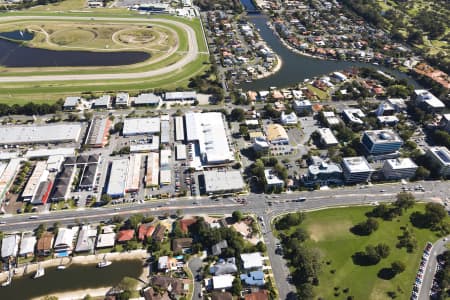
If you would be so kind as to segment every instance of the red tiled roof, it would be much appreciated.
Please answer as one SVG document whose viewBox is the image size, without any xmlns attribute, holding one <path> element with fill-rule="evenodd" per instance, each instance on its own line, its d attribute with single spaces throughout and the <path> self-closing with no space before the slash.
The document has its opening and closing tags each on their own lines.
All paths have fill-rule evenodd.
<svg viewBox="0 0 450 300">
<path fill-rule="evenodd" d="M 117 239 L 118 242 L 123 242 L 131 240 L 134 237 L 135 231 L 131 229 L 129 230 L 123 230 L 119 231 Z"/>
<path fill-rule="evenodd" d="M 260 290 L 260 291 L 249 294 L 245 296 L 245 300 L 267 300 L 269 299 L 267 290 Z"/>
<path fill-rule="evenodd" d="M 151 237 L 156 227 L 148 224 L 142 224 L 139 226 L 138 233 L 138 239 L 141 241 L 147 238 Z"/>
<path fill-rule="evenodd" d="M 184 219 L 180 221 L 180 227 L 183 232 L 183 233 L 187 233 L 188 231 L 189 226 L 190 226 L 195 223 L 198 222 L 194 219 Z"/>
</svg>

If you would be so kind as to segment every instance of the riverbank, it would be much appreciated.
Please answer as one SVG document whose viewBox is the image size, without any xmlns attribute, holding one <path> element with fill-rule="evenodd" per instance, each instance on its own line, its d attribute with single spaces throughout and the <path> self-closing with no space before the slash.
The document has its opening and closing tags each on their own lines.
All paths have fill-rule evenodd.
<svg viewBox="0 0 450 300">
<path fill-rule="evenodd" d="M 60 265 L 64 265 L 68 269 L 72 264 L 77 265 L 84 265 L 95 264 L 103 260 L 104 254 L 96 254 L 92 255 L 80 256 L 60 258 L 55 258 L 39 262 L 42 268 L 49 268 L 56 267 Z M 110 261 L 117 261 L 137 259 L 146 259 L 148 255 L 146 250 L 136 250 L 128 252 L 122 252 L 106 253 L 106 259 Z M 17 278 L 28 275 L 32 275 L 37 271 L 38 263 L 34 262 L 14 269 L 14 274 L 13 278 Z M 0 275 L 0 282 L 6 281 L 8 276 L 8 272 L 2 272 Z M 146 268 L 138 279 L 147 278 L 148 274 L 148 270 Z M 147 274 L 143 273 L 147 272 Z"/>
<path fill-rule="evenodd" d="M 78 300 L 82 299 L 86 296 L 89 295 L 92 297 L 102 297 L 106 295 L 107 293 L 111 288 L 109 287 L 101 287 L 99 288 L 85 289 L 81 289 L 73 291 L 64 292 L 56 293 L 48 295 L 49 296 L 53 296 L 57 298 L 59 300 Z M 33 298 L 30 300 L 42 300 L 43 297 L 35 297 L 37 298 Z"/>
<path fill-rule="evenodd" d="M 257 76 L 256 79 L 262 79 L 273 75 L 279 71 L 281 69 L 283 62 L 281 58 L 281 57 L 276 54 L 275 55 L 277 63 L 276 64 L 270 71 L 264 72 L 264 73 Z"/>
</svg>

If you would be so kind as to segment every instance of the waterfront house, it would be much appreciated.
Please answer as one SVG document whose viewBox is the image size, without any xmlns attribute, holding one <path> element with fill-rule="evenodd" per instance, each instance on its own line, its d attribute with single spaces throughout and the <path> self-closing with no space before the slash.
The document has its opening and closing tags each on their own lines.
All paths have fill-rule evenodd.
<svg viewBox="0 0 450 300">
<path fill-rule="evenodd" d="M 124 243 L 129 241 L 133 239 L 135 234 L 135 232 L 133 229 L 130 229 L 126 230 L 120 230 L 118 233 L 117 238 L 117 242 L 120 243 Z"/>
<path fill-rule="evenodd" d="M 175 252 L 185 252 L 192 247 L 193 239 L 191 238 L 178 238 L 172 240 L 172 251 Z"/>
<path fill-rule="evenodd" d="M 141 224 L 138 229 L 138 239 L 139 241 L 143 241 L 147 239 L 148 238 L 152 237 L 153 234 L 155 230 L 155 226 L 148 224 Z"/>
<path fill-rule="evenodd" d="M 75 252 L 85 252 L 92 251 L 94 248 L 95 242 L 97 235 L 97 230 L 90 227 L 90 225 L 87 225 L 83 226 L 79 233 L 78 238 L 75 249 Z"/>
<path fill-rule="evenodd" d="M 168 292 L 169 292 L 169 294 L 176 297 L 177 296 L 185 295 L 187 293 L 188 289 L 188 285 L 186 284 L 180 279 L 170 277 L 162 276 L 153 276 L 150 282 L 151 286 L 156 287 L 160 290 L 164 290 Z"/>
<path fill-rule="evenodd" d="M 39 256 L 47 256 L 51 254 L 53 246 L 54 238 L 54 234 L 50 232 L 44 232 L 41 237 L 41 238 L 38 239 L 36 248 L 38 257 Z"/>
<path fill-rule="evenodd" d="M 155 230 L 152 236 L 152 237 L 155 241 L 159 242 L 163 241 L 164 237 L 165 237 L 166 227 L 164 225 L 160 224 L 159 223 Z"/>
<path fill-rule="evenodd" d="M 75 230 L 67 228 L 60 228 L 54 244 L 54 250 L 56 254 L 56 256 L 62 257 L 67 256 L 72 252 L 73 248 L 73 242 L 74 238 Z"/>
<path fill-rule="evenodd" d="M 14 235 L 8 235 L 4 237 L 3 237 L 1 249 L 1 253 L 2 259 L 6 261 L 7 260 L 16 256 L 18 251 L 20 239 L 20 236 L 16 234 L 12 234 Z"/>
<path fill-rule="evenodd" d="M 30 232 L 28 233 L 23 234 L 20 245 L 19 256 L 26 257 L 32 257 L 34 254 L 35 247 L 37 240 L 36 242 L 36 237 Z"/>
</svg>

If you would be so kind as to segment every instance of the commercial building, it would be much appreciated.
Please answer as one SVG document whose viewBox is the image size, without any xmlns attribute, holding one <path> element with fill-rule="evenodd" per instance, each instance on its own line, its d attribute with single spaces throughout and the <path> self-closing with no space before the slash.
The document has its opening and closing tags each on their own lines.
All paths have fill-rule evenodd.
<svg viewBox="0 0 450 300">
<path fill-rule="evenodd" d="M 104 147 L 108 142 L 109 133 L 111 126 L 111 120 L 108 118 L 95 118 L 90 124 L 87 136 L 86 144 L 90 146 L 91 147 Z"/>
<path fill-rule="evenodd" d="M 33 171 L 30 177 L 22 192 L 21 196 L 24 202 L 33 202 L 39 187 L 41 183 L 46 182 L 48 178 L 49 172 L 47 169 L 47 165 L 46 161 L 38 161 L 35 166 Z"/>
<path fill-rule="evenodd" d="M 52 156 L 61 156 L 65 157 L 72 156 L 76 155 L 75 148 L 71 147 L 73 148 L 62 148 L 42 149 L 28 150 L 24 156 L 24 157 L 29 159 L 36 158 L 46 158 Z"/>
<path fill-rule="evenodd" d="M 132 98 L 132 102 L 134 106 L 157 106 L 161 103 L 162 99 L 161 97 L 152 93 L 143 93 L 145 94 L 141 94 L 134 98 Z"/>
<path fill-rule="evenodd" d="M 0 145 L 32 144 L 77 142 L 80 137 L 82 127 L 81 124 L 53 124 L 51 125 L 36 125 L 28 126 L 30 125 L 10 126 L 0 126 Z"/>
<path fill-rule="evenodd" d="M 186 145 L 182 144 L 177 144 L 176 147 L 176 160 L 186 160 L 187 158 L 187 150 Z"/>
<path fill-rule="evenodd" d="M 285 125 L 295 125 L 298 123 L 298 119 L 297 115 L 293 112 L 289 114 L 285 114 L 284 111 L 283 111 L 280 118 L 281 123 Z M 258 122 L 257 120 L 254 121 Z"/>
<path fill-rule="evenodd" d="M 334 184 L 335 185 L 339 185 L 343 183 L 343 172 L 340 166 L 333 163 L 328 163 L 323 161 L 318 165 L 310 165 L 308 168 L 308 173 L 304 176 L 302 178 L 303 183 L 307 186 L 312 186 L 318 184 L 321 186 L 326 186 Z"/>
<path fill-rule="evenodd" d="M 205 164 L 219 164 L 228 163 L 234 161 L 234 155 L 230 148 L 224 122 L 223 115 L 217 112 L 201 113 L 194 113 L 190 112 L 185 114 L 187 142 L 195 142 L 200 154 L 201 161 Z"/>
<path fill-rule="evenodd" d="M 361 109 L 346 109 L 342 112 L 342 116 L 345 122 L 349 123 L 360 124 L 364 124 L 363 120 L 360 118 L 364 118 L 365 116 Z"/>
<path fill-rule="evenodd" d="M 334 112 L 330 111 L 325 111 L 324 110 L 323 115 L 329 127 L 330 126 L 336 125 L 340 124 L 341 121 L 336 117 Z"/>
<path fill-rule="evenodd" d="M 253 139 L 253 144 L 252 146 L 255 152 L 263 153 L 267 153 L 269 151 L 270 145 L 267 140 L 266 137 L 262 136 L 263 137 L 257 137 Z"/>
<path fill-rule="evenodd" d="M 51 155 L 53 156 L 49 156 L 47 160 L 47 170 L 50 172 L 59 172 L 61 168 L 62 164 L 64 160 L 64 156 L 60 155 Z"/>
<path fill-rule="evenodd" d="M 378 116 L 377 119 L 378 123 L 385 126 L 388 125 L 388 126 L 392 126 L 396 125 L 399 121 L 399 119 L 395 116 L 391 115 L 393 116 Z"/>
<path fill-rule="evenodd" d="M 413 177 L 418 167 L 410 158 L 397 158 L 395 159 L 387 159 L 384 164 L 382 170 L 384 177 L 389 180 L 403 179 L 407 179 Z"/>
<path fill-rule="evenodd" d="M 193 102 L 198 99 L 195 91 L 186 91 L 184 92 L 166 92 L 165 94 L 164 101 L 175 102 L 173 101 L 188 102 Z"/>
<path fill-rule="evenodd" d="M 203 172 L 205 184 L 205 192 L 208 194 L 219 194 L 239 192 L 245 188 L 245 184 L 239 171 L 235 170 L 227 171 L 221 171 L 212 170 L 208 171 Z"/>
<path fill-rule="evenodd" d="M 117 106 L 126 107 L 130 105 L 130 97 L 128 93 L 118 93 L 116 96 L 115 102 L 115 106 Z"/>
<path fill-rule="evenodd" d="M 168 120 L 161 120 L 161 127 L 160 140 L 162 144 L 169 144 L 170 142 L 170 124 Z"/>
<path fill-rule="evenodd" d="M 331 130 L 332 129 L 326 128 L 320 128 L 317 130 L 320 136 L 320 140 L 321 144 L 327 147 L 334 146 L 338 145 L 339 143 L 338 141 Z"/>
<path fill-rule="evenodd" d="M 160 184 L 163 185 L 168 185 L 172 182 L 171 179 L 171 150 L 169 149 L 165 149 L 160 151 Z"/>
<path fill-rule="evenodd" d="M 17 158 L 13 159 L 11 159 L 7 165 L 3 163 L 0 163 L 0 174 L 1 172 L 0 179 L 0 204 L 2 203 L 6 195 L 15 179 L 16 176 L 20 168 L 21 159 Z"/>
<path fill-rule="evenodd" d="M 147 134 L 154 134 L 160 132 L 160 117 L 155 117 L 153 118 L 128 118 L 124 120 L 123 133 L 124 136 L 142 135 Z"/>
<path fill-rule="evenodd" d="M 347 157 L 343 158 L 342 165 L 343 172 L 346 183 L 352 183 L 365 182 L 369 181 L 372 174 L 374 170 L 371 167 L 365 158 L 361 156 L 362 157 Z"/>
<path fill-rule="evenodd" d="M 283 188 L 284 186 L 284 181 L 279 178 L 275 172 L 271 169 L 265 169 L 264 172 L 266 185 L 266 189 Z"/>
<path fill-rule="evenodd" d="M 414 90 L 414 93 L 412 97 L 414 101 L 415 99 L 416 104 L 427 110 L 431 112 L 439 112 L 445 109 L 445 104 L 434 95 L 428 91 L 421 89 L 417 89 L 419 90 Z"/>
<path fill-rule="evenodd" d="M 278 124 L 270 124 L 266 126 L 266 133 L 267 139 L 271 144 L 280 145 L 285 145 L 289 144 L 289 137 L 286 131 L 282 125 Z"/>
<path fill-rule="evenodd" d="M 68 98 L 67 96 L 63 104 L 63 109 L 66 110 L 75 110 L 79 104 L 80 104 L 83 99 L 80 97 L 73 96 L 69 96 Z"/>
<path fill-rule="evenodd" d="M 379 116 L 390 116 L 394 115 L 396 111 L 393 105 L 392 105 L 388 102 L 381 102 L 376 111 L 376 115 Z"/>
<path fill-rule="evenodd" d="M 127 177 L 126 192 L 135 192 L 139 190 L 140 182 L 140 175 L 142 159 L 142 155 L 140 154 L 135 154 L 130 156 L 130 160 Z"/>
<path fill-rule="evenodd" d="M 386 101 L 391 105 L 392 105 L 397 113 L 400 112 L 406 111 L 407 107 L 406 102 L 405 104 L 405 99 L 397 98 L 390 98 Z"/>
<path fill-rule="evenodd" d="M 392 130 L 370 130 L 364 132 L 361 142 L 369 153 L 373 155 L 376 155 L 392 153 L 398 151 L 403 144 L 403 140 Z"/>
<path fill-rule="evenodd" d="M 445 147 L 430 147 L 427 152 L 427 155 L 430 159 L 433 168 L 436 168 L 438 174 L 444 177 L 446 177 L 450 176 L 450 151 Z"/>
<path fill-rule="evenodd" d="M 175 140 L 178 141 L 183 141 L 185 140 L 185 136 L 184 125 L 183 117 L 179 116 L 175 117 Z"/>
<path fill-rule="evenodd" d="M 75 172 L 75 167 L 73 166 L 64 166 L 62 170 L 57 176 L 54 182 L 53 186 L 53 190 L 51 196 L 51 200 L 54 201 L 63 201 L 68 199 L 69 197 L 70 192 Z"/>
<path fill-rule="evenodd" d="M 110 172 L 109 180 L 107 190 L 108 195 L 114 198 L 123 197 L 125 193 L 125 190 L 127 181 L 127 177 L 129 165 L 129 160 L 126 158 L 122 159 L 117 159 L 112 161 Z"/>
<path fill-rule="evenodd" d="M 308 100 L 294 100 L 292 106 L 293 104 L 293 108 L 297 114 L 302 115 L 306 115 L 312 113 L 312 105 L 310 101 Z"/>
<path fill-rule="evenodd" d="M 159 154 L 157 153 L 152 153 L 154 152 L 147 154 L 147 164 L 146 168 L 145 185 L 147 187 L 157 187 L 159 184 Z"/>
<path fill-rule="evenodd" d="M 132 144 L 130 147 L 130 152 L 133 153 L 144 153 L 154 151 L 159 151 L 160 143 L 160 138 L 158 135 L 148 136 L 147 139 L 152 141 L 142 144 Z"/>
<path fill-rule="evenodd" d="M 109 95 L 102 95 L 102 96 L 98 98 L 93 101 L 92 108 L 98 108 L 109 109 L 111 106 L 111 96 Z"/>
</svg>

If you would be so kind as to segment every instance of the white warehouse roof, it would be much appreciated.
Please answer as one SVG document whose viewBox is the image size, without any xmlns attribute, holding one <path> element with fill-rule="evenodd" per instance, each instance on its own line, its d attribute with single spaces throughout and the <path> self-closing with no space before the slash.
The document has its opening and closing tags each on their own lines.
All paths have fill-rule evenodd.
<svg viewBox="0 0 450 300">
<path fill-rule="evenodd" d="M 225 191 L 234 190 L 240 190 L 244 189 L 245 185 L 241 175 L 239 171 L 235 170 L 229 171 L 218 171 L 212 170 L 210 171 L 204 171 L 205 188 L 207 193 L 221 192 Z"/>
<path fill-rule="evenodd" d="M 185 118 L 186 118 L 187 138 L 188 141 L 196 141 L 199 143 L 200 151 L 203 160 L 211 164 L 228 162 L 234 160 L 233 152 L 230 150 L 222 114 L 218 112 L 210 112 L 208 113 L 186 113 Z"/>
<path fill-rule="evenodd" d="M 124 122 L 123 133 L 125 136 L 130 135 L 151 134 L 160 132 L 160 120 L 159 116 L 154 118 L 133 118 L 125 119 Z"/>
<path fill-rule="evenodd" d="M 74 142 L 78 141 L 82 128 L 81 124 L 53 124 L 51 125 L 43 125 L 21 126 L 0 126 L 0 144 L 22 144 L 45 143 Z"/>
<path fill-rule="evenodd" d="M 113 160 L 110 173 L 110 176 L 107 189 L 107 194 L 111 196 L 120 196 L 124 194 L 125 190 L 126 183 L 127 181 L 126 176 L 128 172 L 129 161 L 127 158 L 121 159 Z"/>
</svg>

